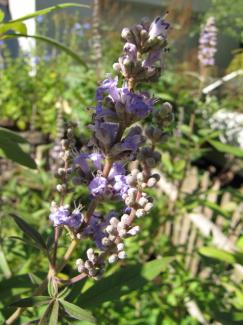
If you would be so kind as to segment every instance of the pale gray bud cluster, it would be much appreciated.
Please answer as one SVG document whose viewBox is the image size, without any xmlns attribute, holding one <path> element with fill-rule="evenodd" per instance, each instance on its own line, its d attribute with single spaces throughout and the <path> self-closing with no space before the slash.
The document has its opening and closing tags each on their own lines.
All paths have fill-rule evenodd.
<svg viewBox="0 0 243 325">
<path fill-rule="evenodd" d="M 153 117 L 154 123 L 156 123 L 160 128 L 161 129 L 165 128 L 169 126 L 173 120 L 174 116 L 173 115 L 173 110 L 172 105 L 168 102 L 166 102 L 162 104 L 160 108 L 154 110 L 153 113 Z"/>
<path fill-rule="evenodd" d="M 86 253 L 87 257 L 88 258 L 84 261 L 83 259 L 78 259 L 76 260 L 76 264 L 77 268 L 80 273 L 83 273 L 90 277 L 94 278 L 96 280 L 100 279 L 104 271 L 104 262 L 100 254 L 96 252 L 91 248 L 89 248 Z"/>
<path fill-rule="evenodd" d="M 146 146 L 141 149 L 138 154 L 137 159 L 142 162 L 147 166 L 150 168 L 153 168 L 160 163 L 161 159 L 161 155 L 157 150 L 156 152 L 153 148 L 149 147 Z"/>
</svg>

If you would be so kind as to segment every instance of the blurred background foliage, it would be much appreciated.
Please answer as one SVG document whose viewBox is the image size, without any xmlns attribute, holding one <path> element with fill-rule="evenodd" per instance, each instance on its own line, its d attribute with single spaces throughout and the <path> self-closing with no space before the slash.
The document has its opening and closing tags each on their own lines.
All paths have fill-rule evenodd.
<svg viewBox="0 0 243 325">
<path fill-rule="evenodd" d="M 191 7 L 179 1 L 181 12 L 175 5 L 177 1 L 171 1 L 168 6 L 173 28 L 169 37 L 170 51 L 166 56 L 166 68 L 158 84 L 149 86 L 149 92 L 173 104 L 175 117 L 173 134 L 169 142 L 160 146 L 162 161 L 158 171 L 162 175 L 158 189 L 152 193 L 156 203 L 151 215 L 140 222 L 143 230 L 137 239 L 128 239 L 128 260 L 120 265 L 120 271 L 115 267 L 109 268 L 99 291 L 91 280 L 73 287 L 69 295 L 71 300 L 93 311 L 98 324 L 169 324 L 243 324 L 243 235 L 242 231 L 243 195 L 242 180 L 243 176 L 242 147 L 219 141 L 222 130 L 213 130 L 210 124 L 211 117 L 221 109 L 231 112 L 243 113 L 242 102 L 242 79 L 237 78 L 205 96 L 200 95 L 201 84 L 197 60 L 197 42 L 201 23 L 210 15 L 215 16 L 221 40 L 221 31 L 229 36 L 235 46 L 234 52 L 228 54 L 220 43 L 218 55 L 225 56 L 229 59 L 221 65 L 221 59 L 216 60 L 216 66 L 208 71 L 204 87 L 225 74 L 242 68 L 242 39 L 238 38 L 242 30 L 242 19 L 239 15 L 243 4 L 242 0 L 232 2 L 213 0 L 207 12 L 195 13 Z M 1 322 L 13 310 L 6 305 L 21 297 L 26 297 L 45 274 L 48 263 L 46 258 L 16 227 L 9 214 L 15 212 L 39 230 L 45 238 L 51 237 L 53 231 L 48 219 L 50 202 L 55 198 L 55 181 L 54 173 L 59 161 L 54 149 L 62 135 L 67 121 L 77 122 L 77 147 L 86 142 L 94 104 L 96 86 L 106 73 L 112 73 L 112 63 L 116 61 L 122 47 L 119 34 L 120 27 L 135 22 L 130 12 L 132 7 L 128 2 L 120 7 L 113 1 L 100 1 L 99 16 L 93 17 L 100 28 L 93 30 L 94 20 L 64 11 L 37 18 L 38 34 L 47 34 L 51 31 L 52 37 L 64 43 L 84 59 L 89 69 L 76 63 L 66 54 L 44 43 L 37 42 L 36 50 L 27 55 L 21 52 L 17 59 L 11 59 L 5 44 L 1 43 L 0 125 L 17 132 L 30 142 L 30 153 L 38 165 L 38 170 L 27 169 L 5 159 L 0 159 L 0 311 Z M 145 282 L 138 268 L 130 272 L 130 277 L 137 275 L 135 283 L 124 276 L 125 266 L 137 266 L 160 258 L 165 261 L 165 266 L 161 273 Z M 85 241 L 63 272 L 63 278 L 75 276 L 74 260 L 88 247 Z M 38 317 L 43 310 L 31 307 L 22 317 L 19 324 Z M 70 194 L 69 202 L 80 199 L 84 205 L 88 196 L 86 190 L 81 187 L 74 194 Z M 59 253 L 61 257 L 69 240 L 68 236 L 63 239 Z M 182 49 L 185 38 L 195 40 L 186 49 Z M 61 324 L 84 324 L 71 319 Z M 108 211 L 112 205 L 106 204 L 101 208 Z"/>
</svg>

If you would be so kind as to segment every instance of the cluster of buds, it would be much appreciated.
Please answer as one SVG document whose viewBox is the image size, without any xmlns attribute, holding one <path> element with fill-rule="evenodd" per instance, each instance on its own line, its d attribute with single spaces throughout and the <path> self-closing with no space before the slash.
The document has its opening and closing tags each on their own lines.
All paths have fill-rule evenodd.
<svg viewBox="0 0 243 325">
<path fill-rule="evenodd" d="M 121 33 L 122 39 L 126 42 L 123 49 L 124 55 L 119 58 L 118 62 L 113 65 L 114 70 L 121 73 L 125 79 L 137 82 L 152 81 L 156 81 L 160 76 L 163 64 L 163 54 L 165 51 L 167 44 L 167 32 L 170 26 L 168 22 L 163 19 L 165 18 L 157 17 L 152 23 L 146 18 L 141 21 L 141 23 L 129 28 L 124 28 Z"/>
<path fill-rule="evenodd" d="M 199 61 L 202 66 L 214 66 L 215 62 L 215 54 L 217 51 L 216 44 L 217 46 L 217 29 L 215 23 L 215 18 L 213 17 L 209 17 L 206 23 L 203 27 L 200 35 L 199 42 L 199 46 L 198 57 Z"/>
<path fill-rule="evenodd" d="M 95 252 L 92 248 L 89 248 L 86 253 L 87 257 L 85 261 L 81 258 L 76 260 L 76 265 L 79 272 L 91 277 L 96 280 L 100 279 L 104 271 L 104 263 L 99 253 Z"/>
</svg>

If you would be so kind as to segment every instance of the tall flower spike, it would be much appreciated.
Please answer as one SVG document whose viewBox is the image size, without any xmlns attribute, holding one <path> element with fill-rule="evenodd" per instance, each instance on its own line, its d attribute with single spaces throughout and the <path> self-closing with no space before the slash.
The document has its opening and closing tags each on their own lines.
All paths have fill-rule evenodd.
<svg viewBox="0 0 243 325">
<path fill-rule="evenodd" d="M 215 64 L 215 55 L 217 51 L 217 29 L 215 23 L 215 18 L 213 17 L 209 17 L 206 23 L 203 27 L 200 35 L 199 42 L 199 46 L 198 57 L 199 61 L 202 66 L 214 66 Z"/>
</svg>

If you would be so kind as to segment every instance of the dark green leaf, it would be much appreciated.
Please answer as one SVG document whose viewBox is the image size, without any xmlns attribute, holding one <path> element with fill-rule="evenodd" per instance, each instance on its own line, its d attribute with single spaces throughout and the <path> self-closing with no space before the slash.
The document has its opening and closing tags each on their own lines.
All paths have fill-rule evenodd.
<svg viewBox="0 0 243 325">
<path fill-rule="evenodd" d="M 5 128 L 0 127 L 0 138 L 4 138 L 3 137 L 19 143 L 26 143 L 27 141 L 17 133 Z"/>
<path fill-rule="evenodd" d="M 59 305 L 59 301 L 57 300 L 55 300 L 53 304 L 51 312 L 49 321 L 49 325 L 57 325 L 58 323 L 58 319 Z"/>
<path fill-rule="evenodd" d="M 24 33 L 22 34 L 9 34 L 11 33 L 4 35 L 4 39 L 14 38 L 19 37 L 23 37 L 32 38 L 43 41 L 51 45 L 56 47 L 61 50 L 65 52 L 80 64 L 86 67 L 87 69 L 87 66 L 83 59 L 77 54 L 69 48 L 57 41 L 49 37 L 40 35 L 28 35 Z"/>
<path fill-rule="evenodd" d="M 15 302 L 10 305 L 12 307 L 31 307 L 37 305 L 43 305 L 49 303 L 50 299 L 50 297 L 48 296 L 34 296 L 32 297 L 21 299 Z"/>
<path fill-rule="evenodd" d="M 30 157 L 31 156 L 22 150 L 22 149 L 16 142 L 12 141 L 11 140 L 4 137 L 0 138 L 0 149 L 2 149 L 7 158 L 24 166 L 28 167 L 32 169 L 36 169 L 36 166 L 37 168 L 35 161 Z"/>
<path fill-rule="evenodd" d="M 154 260 L 146 263 L 143 265 L 135 264 L 137 265 L 128 266 L 111 275 L 106 278 L 102 279 L 90 288 L 83 293 L 77 300 L 78 304 L 87 307 L 96 307 L 100 304 L 106 301 L 113 301 L 120 298 L 120 297 L 133 291 L 142 288 L 146 284 L 157 276 L 164 270 L 165 270 L 172 259 L 171 257 L 165 257 L 162 259 Z"/>
<path fill-rule="evenodd" d="M 13 214 L 10 214 L 10 216 L 14 219 L 16 223 L 19 227 L 28 237 L 33 239 L 42 249 L 46 251 L 47 248 L 44 240 L 40 233 L 27 223 L 21 218 Z"/>
<path fill-rule="evenodd" d="M 62 299 L 59 300 L 68 315 L 76 319 L 91 322 L 89 323 L 96 324 L 95 319 L 91 313 L 91 312 L 88 311 L 79 307 L 79 306 L 73 304 Z"/>
<path fill-rule="evenodd" d="M 236 259 L 235 259 L 234 255 L 221 249 L 220 249 L 213 247 L 201 247 L 199 250 L 200 254 L 204 255 L 204 256 L 216 259 L 227 263 L 232 264 L 236 263 Z"/>
<path fill-rule="evenodd" d="M 216 149 L 221 152 L 233 155 L 234 156 L 241 158 L 243 158 L 243 150 L 240 148 L 226 144 L 221 143 L 220 141 L 211 140 L 207 141 Z"/>
</svg>

